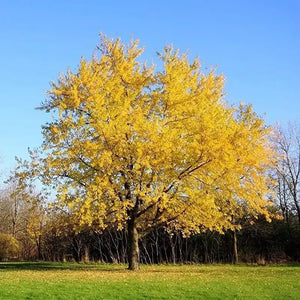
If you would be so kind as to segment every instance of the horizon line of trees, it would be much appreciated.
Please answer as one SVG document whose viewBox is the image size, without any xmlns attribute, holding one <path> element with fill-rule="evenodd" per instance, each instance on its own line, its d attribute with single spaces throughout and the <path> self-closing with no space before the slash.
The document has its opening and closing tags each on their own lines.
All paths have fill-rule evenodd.
<svg viewBox="0 0 300 300">
<path fill-rule="evenodd" d="M 237 238 L 238 262 L 265 264 L 273 263 L 300 262 L 300 227 L 295 214 L 289 214 L 289 224 L 285 219 L 268 222 L 262 217 L 252 224 L 247 220 L 241 220 L 242 229 L 236 232 L 228 229 L 224 234 L 214 231 L 208 231 L 185 238 L 179 231 L 171 234 L 166 229 L 157 229 L 139 240 L 140 253 L 140 262 L 146 264 L 173 263 L 237 263 L 237 258 L 235 252 L 235 233 Z M 32 216 L 28 219 L 22 218 L 23 225 L 20 220 L 17 224 L 15 234 L 10 233 L 14 224 L 2 223 L 0 237 L 0 260 L 31 260 L 89 262 L 120 263 L 128 263 L 127 249 L 128 237 L 126 230 L 118 230 L 113 228 L 99 231 L 95 228 L 88 227 L 79 231 L 74 229 L 74 224 L 64 216 L 58 214 L 46 217 L 46 211 L 44 215 Z"/>
<path fill-rule="evenodd" d="M 168 263 L 233 263 L 239 261 L 249 263 L 264 264 L 268 262 L 300 262 L 300 226 L 299 203 L 300 145 L 299 133 L 296 126 L 291 126 L 285 131 L 281 130 L 276 143 L 279 152 L 283 154 L 279 159 L 274 171 L 271 175 L 276 182 L 277 203 L 273 212 L 281 215 L 283 219 L 276 219 L 269 223 L 263 217 L 256 219 L 252 217 L 245 217 L 235 221 L 240 224 L 242 229 L 237 231 L 228 230 L 222 234 L 215 231 L 208 231 L 186 237 L 178 231 L 170 233 L 165 228 L 157 229 L 140 239 L 139 243 L 140 253 L 140 262 L 145 264 Z M 128 263 L 127 250 L 128 236 L 126 229 L 118 230 L 114 227 L 100 230 L 92 226 L 79 229 L 70 215 L 55 206 L 51 208 L 46 204 L 47 200 L 42 194 L 16 180 L 10 180 L 1 191 L 0 198 L 0 260 L 34 260 L 87 262 L 91 261 L 113 263 Z"/>
</svg>

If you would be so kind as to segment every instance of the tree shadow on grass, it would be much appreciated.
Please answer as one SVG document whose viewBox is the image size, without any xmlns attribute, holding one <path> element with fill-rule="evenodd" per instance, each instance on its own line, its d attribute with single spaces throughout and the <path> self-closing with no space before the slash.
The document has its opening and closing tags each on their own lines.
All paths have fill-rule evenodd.
<svg viewBox="0 0 300 300">
<path fill-rule="evenodd" d="M 71 263 L 49 262 L 0 262 L 0 272 L 5 270 L 14 271 L 26 270 L 35 271 L 61 271 L 65 270 L 72 271 L 84 271 L 107 272 L 132 272 L 127 270 L 127 266 L 125 265 L 90 263 Z M 229 266 L 233 270 L 238 271 L 239 267 L 247 268 L 252 269 L 261 268 L 276 267 L 300 267 L 300 264 L 293 264 L 258 266 L 240 265 L 236 266 L 228 265 L 215 265 L 215 268 L 211 268 L 211 265 L 198 265 L 199 269 L 194 265 L 190 268 L 186 264 L 187 270 L 183 265 L 182 269 L 180 264 L 176 265 L 162 266 L 155 266 L 147 265 L 147 267 L 142 269 L 144 272 L 157 273 L 163 273 L 167 272 L 178 273 L 211 273 L 218 271 L 218 268 L 221 268 L 225 266 Z"/>
<path fill-rule="evenodd" d="M 119 273 L 126 272 L 134 274 L 135 272 L 139 273 L 139 270 L 133 272 L 133 271 L 128 270 L 126 265 L 119 264 L 112 264 L 90 263 L 75 263 L 49 262 L 0 262 L 0 274 L 4 271 L 19 271 L 23 270 L 32 271 L 49 271 L 53 272 L 58 271 L 72 271 L 77 272 L 81 271 L 98 272 L 114 272 Z M 169 273 L 178 274 L 186 273 L 193 274 L 205 273 L 206 274 L 209 272 L 215 272 L 215 270 L 208 271 L 207 268 L 201 268 L 191 269 L 181 268 L 181 265 L 175 265 L 144 265 L 141 270 L 142 272 L 149 273 L 161 273 L 163 274 L 167 272 Z"/>
<path fill-rule="evenodd" d="M 121 265 L 97 264 L 69 263 L 44 262 L 0 262 L 0 271 L 6 270 L 15 271 L 25 270 L 36 271 L 53 271 L 58 270 L 63 271 L 61 270 L 83 271 L 92 271 L 111 272 L 115 272 L 126 271 L 126 265 Z"/>
</svg>

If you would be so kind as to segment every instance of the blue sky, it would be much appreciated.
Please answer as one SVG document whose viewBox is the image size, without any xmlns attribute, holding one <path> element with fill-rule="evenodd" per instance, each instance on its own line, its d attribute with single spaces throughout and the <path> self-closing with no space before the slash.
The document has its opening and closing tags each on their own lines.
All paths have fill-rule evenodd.
<svg viewBox="0 0 300 300">
<path fill-rule="evenodd" d="M 121 37 L 123 41 L 128 41 L 131 37 L 140 39 L 140 45 L 146 47 L 144 58 L 149 61 L 166 45 L 171 44 L 183 51 L 187 50 L 191 59 L 198 55 L 204 68 L 217 67 L 217 73 L 225 73 L 227 98 L 228 103 L 251 102 L 259 115 L 263 115 L 268 125 L 278 121 L 282 124 L 300 119 L 300 99 L 298 91 L 300 80 L 300 33 L 300 2 L 287 0 L 218 1 L 190 0 L 181 1 L 173 0 L 118 1 L 74 0 L 31 1 L 1 0 L 0 5 L 0 36 L 1 40 L 0 55 L 0 100 L 1 104 L 0 117 L 0 169 L 3 178 L 14 165 L 14 156 L 27 157 L 27 147 L 38 147 L 42 143 L 41 127 L 47 120 L 48 116 L 43 112 L 34 109 L 46 98 L 45 93 L 49 88 L 49 81 L 58 79 L 58 74 L 68 68 L 75 69 L 81 57 L 90 58 L 99 40 L 99 31 L 113 38 Z"/>
</svg>

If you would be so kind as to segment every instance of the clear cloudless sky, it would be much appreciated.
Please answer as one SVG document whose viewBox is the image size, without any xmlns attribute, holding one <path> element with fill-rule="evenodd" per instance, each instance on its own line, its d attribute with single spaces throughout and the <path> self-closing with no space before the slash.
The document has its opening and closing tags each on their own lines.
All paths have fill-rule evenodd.
<svg viewBox="0 0 300 300">
<path fill-rule="evenodd" d="M 150 61 L 166 45 L 172 44 L 183 51 L 187 50 L 191 59 L 198 56 L 204 68 L 217 67 L 217 72 L 226 74 L 226 100 L 230 103 L 252 103 L 256 112 L 265 118 L 267 124 L 271 125 L 279 122 L 284 125 L 289 121 L 296 121 L 300 119 L 300 64 L 299 60 L 300 48 L 300 0 L 282 0 L 160 0 L 112 0 L 108 1 L 92 0 L 0 0 L 0 142 L 0 169 L 3 179 L 15 165 L 14 156 L 27 158 L 27 147 L 34 148 L 42 143 L 41 126 L 50 118 L 46 113 L 35 109 L 46 97 L 45 93 L 50 87 L 49 82 L 57 79 L 60 72 L 65 72 L 69 66 L 74 71 L 82 56 L 89 59 L 95 50 L 100 31 L 112 38 L 120 37 L 125 43 L 132 37 L 140 40 L 140 45 L 145 46 L 144 58 Z"/>
</svg>

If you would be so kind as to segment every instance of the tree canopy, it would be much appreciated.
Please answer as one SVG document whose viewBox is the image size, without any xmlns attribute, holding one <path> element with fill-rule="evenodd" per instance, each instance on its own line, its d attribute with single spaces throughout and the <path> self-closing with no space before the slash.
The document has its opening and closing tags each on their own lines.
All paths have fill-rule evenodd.
<svg viewBox="0 0 300 300">
<path fill-rule="evenodd" d="M 76 72 L 69 71 L 53 84 L 41 109 L 53 114 L 53 121 L 46 124 L 43 128 L 44 143 L 43 148 L 45 155 L 34 167 L 43 174 L 45 182 L 57 184 L 59 202 L 73 213 L 78 223 L 103 228 L 114 226 L 120 229 L 127 227 L 129 239 L 129 269 L 138 268 L 138 237 L 160 226 L 188 234 L 206 229 L 222 231 L 233 226 L 232 219 L 244 212 L 256 216 L 261 215 L 270 216 L 267 209 L 270 204 L 267 198 L 269 192 L 266 174 L 273 154 L 269 141 L 270 130 L 252 110 L 251 106 L 230 107 L 223 99 L 224 77 L 213 72 L 202 73 L 198 59 L 191 62 L 186 55 L 167 46 L 160 55 L 162 65 L 159 69 L 141 62 L 140 57 L 143 51 L 138 45 L 138 41 L 131 41 L 128 45 L 102 37 L 98 54 L 90 60 L 82 59 Z"/>
</svg>

